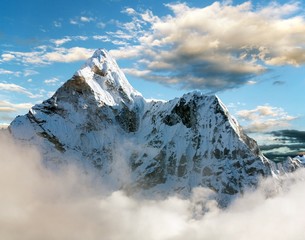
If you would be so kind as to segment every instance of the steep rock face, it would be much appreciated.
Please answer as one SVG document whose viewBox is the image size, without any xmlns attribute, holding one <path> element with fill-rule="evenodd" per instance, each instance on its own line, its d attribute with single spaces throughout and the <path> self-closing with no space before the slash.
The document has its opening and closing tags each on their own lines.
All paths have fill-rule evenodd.
<svg viewBox="0 0 305 240">
<path fill-rule="evenodd" d="M 215 96 L 205 96 L 198 92 L 188 93 L 181 97 L 167 102 L 159 101 L 146 101 L 128 82 L 114 60 L 105 50 L 97 50 L 84 66 L 49 99 L 40 104 L 34 106 L 26 115 L 17 117 L 10 125 L 10 130 L 14 137 L 40 147 L 46 164 L 52 166 L 56 166 L 60 163 L 68 162 L 77 162 L 85 169 L 93 169 L 110 189 L 124 189 L 131 193 L 138 193 L 149 196 L 156 194 L 163 196 L 176 193 L 188 196 L 194 187 L 201 186 L 209 187 L 217 192 L 220 203 L 225 205 L 235 194 L 241 193 L 248 187 L 252 187 L 257 184 L 260 177 L 271 175 L 269 162 L 261 153 L 255 141 L 245 135 L 236 121 L 231 117 L 223 103 Z"/>
</svg>

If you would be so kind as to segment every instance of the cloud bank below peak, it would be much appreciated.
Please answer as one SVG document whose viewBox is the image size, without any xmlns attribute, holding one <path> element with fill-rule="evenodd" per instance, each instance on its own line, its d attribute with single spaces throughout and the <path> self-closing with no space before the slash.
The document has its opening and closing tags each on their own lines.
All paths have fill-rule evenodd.
<svg viewBox="0 0 305 240">
<path fill-rule="evenodd" d="M 303 236 L 305 220 L 303 215 L 305 208 L 304 171 L 295 172 L 278 182 L 273 179 L 264 179 L 256 190 L 247 192 L 226 209 L 219 209 L 209 190 L 201 188 L 197 188 L 190 199 L 181 199 L 174 196 L 161 200 L 152 200 L 135 198 L 126 196 L 121 190 L 109 194 L 104 193 L 103 186 L 97 185 L 96 178 L 91 179 L 89 174 L 84 172 L 76 166 L 64 166 L 56 171 L 46 168 L 40 158 L 38 151 L 28 146 L 21 146 L 0 130 L 0 149 L 2 156 L 0 160 L 0 184 L 2 195 L 0 199 L 0 238 L 8 240 L 22 239 L 29 240 L 43 239 L 47 240 L 68 239 L 102 239 L 100 238 L 123 240 L 135 240 L 142 239 L 145 235 L 147 240 L 214 239 L 220 240 L 247 239 L 251 240 L 262 239 L 298 239 Z"/>
</svg>

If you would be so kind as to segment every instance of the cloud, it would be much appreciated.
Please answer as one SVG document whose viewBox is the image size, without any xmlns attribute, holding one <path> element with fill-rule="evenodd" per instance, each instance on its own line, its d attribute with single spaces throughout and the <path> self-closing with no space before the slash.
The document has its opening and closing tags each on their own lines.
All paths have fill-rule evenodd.
<svg viewBox="0 0 305 240">
<path fill-rule="evenodd" d="M 65 48 L 63 47 L 55 47 L 57 48 L 52 48 L 47 51 L 45 48 L 39 49 L 39 51 L 23 52 L 11 52 L 9 53 L 15 56 L 12 60 L 19 62 L 26 65 L 30 64 L 33 65 L 40 65 L 49 64 L 53 62 L 72 62 L 84 60 L 88 59 L 93 54 L 94 50 L 80 47 Z M 83 36 L 76 36 L 75 39 L 84 40 L 87 38 Z M 58 44 L 63 43 L 63 41 L 58 40 Z"/>
<path fill-rule="evenodd" d="M 243 119 L 250 120 L 256 120 L 261 116 L 277 116 L 283 112 L 282 109 L 280 109 L 266 105 L 262 106 L 257 106 L 255 109 L 251 110 L 242 110 L 237 113 L 237 115 Z"/>
<path fill-rule="evenodd" d="M 59 39 L 55 39 L 49 40 L 57 46 L 55 47 L 58 47 L 68 42 L 80 40 L 80 41 L 84 41 L 88 39 L 88 37 L 86 36 L 66 36 L 63 38 Z"/>
<path fill-rule="evenodd" d="M 31 69 L 26 69 L 23 71 L 23 75 L 26 77 L 39 74 L 40 73 L 36 71 Z"/>
<path fill-rule="evenodd" d="M 80 19 L 81 22 L 86 22 L 86 23 L 94 21 L 94 18 L 83 16 L 81 16 Z"/>
<path fill-rule="evenodd" d="M 124 40 L 131 40 L 132 38 L 133 37 L 129 34 L 128 34 L 121 30 L 118 30 L 114 32 L 107 32 L 107 34 L 115 38 L 121 39 Z"/>
<path fill-rule="evenodd" d="M 273 161 L 283 161 L 287 159 L 287 157 L 293 157 L 297 156 L 300 152 L 304 152 L 305 150 L 305 144 L 292 144 L 287 146 L 286 144 L 273 144 L 269 145 L 264 145 L 260 146 L 260 148 L 265 156 Z"/>
<path fill-rule="evenodd" d="M 4 91 L 14 92 L 17 93 L 24 94 L 30 98 L 34 99 L 35 98 L 40 98 L 43 96 L 40 94 L 34 94 L 28 90 L 21 86 L 16 84 L 8 83 L 0 83 L 0 92 L 1 90 Z"/>
<path fill-rule="evenodd" d="M 89 37 L 85 36 L 73 36 L 73 39 L 76 40 L 84 41 L 88 40 Z"/>
<path fill-rule="evenodd" d="M 26 110 L 30 109 L 33 105 L 32 103 L 21 103 L 15 104 L 8 101 L 0 100 L 0 112 L 5 112 L 9 113 L 12 112 L 16 112 L 20 110 Z"/>
<path fill-rule="evenodd" d="M 14 74 L 14 72 L 12 71 L 0 68 L 0 74 Z"/>
<path fill-rule="evenodd" d="M 122 71 L 126 74 L 128 74 L 139 77 L 142 77 L 150 73 L 150 71 L 148 70 L 140 70 L 132 68 L 123 68 Z"/>
<path fill-rule="evenodd" d="M 57 82 L 58 84 L 59 79 L 55 77 L 52 77 L 54 78 L 44 80 L 44 84 L 45 83 L 49 85 L 56 85 Z"/>
<path fill-rule="evenodd" d="M 88 23 L 96 21 L 95 20 L 94 18 L 86 16 L 79 16 L 77 17 L 76 17 L 72 19 L 70 19 L 70 24 L 74 25 L 78 25 L 80 26 L 84 24 L 84 23 Z"/>
<path fill-rule="evenodd" d="M 117 49 L 110 50 L 110 54 L 117 59 L 126 59 L 133 58 L 139 55 L 141 51 L 146 51 L 140 46 L 133 46 L 129 47 L 120 47 Z M 137 69 L 135 70 L 142 71 L 141 69 Z M 146 70 L 143 71 L 151 71 L 146 69 Z"/>
<path fill-rule="evenodd" d="M 79 24 L 78 23 L 76 20 L 72 19 L 70 20 L 70 24 L 75 25 Z"/>
<path fill-rule="evenodd" d="M 45 50 L 40 50 L 42 51 L 38 51 L 24 52 L 12 51 L 8 53 L 4 54 L 3 53 L 2 56 L 5 55 L 13 56 L 14 57 L 7 58 L 6 61 L 14 61 L 21 62 L 25 64 L 45 64 L 45 62 L 41 57 L 44 51 Z"/>
<path fill-rule="evenodd" d="M 22 114 L 26 111 L 30 109 L 33 105 L 32 103 L 12 103 L 8 101 L 2 100 L 0 100 L 0 129 L 3 128 L 7 127 L 8 123 L 12 121 L 15 117 L 18 114 Z"/>
<path fill-rule="evenodd" d="M 5 53 L 1 55 L 2 59 L 2 61 L 10 61 L 14 59 L 16 57 L 12 54 L 8 53 Z"/>
<path fill-rule="evenodd" d="M 197 188 L 190 199 L 181 199 L 174 196 L 161 200 L 152 200 L 128 197 L 121 191 L 116 191 L 110 194 L 104 194 L 102 185 L 95 185 L 96 179 L 90 179 L 90 174 L 84 174 L 82 170 L 74 166 L 60 166 L 56 171 L 46 168 L 40 158 L 38 151 L 30 147 L 17 144 L 2 131 L 0 137 L 0 186 L 1 190 L 0 207 L 0 238 L 8 240 L 21 239 L 29 240 L 88 239 L 94 240 L 101 239 L 132 240 L 141 240 L 144 235 L 146 240 L 162 240 L 169 239 L 173 240 L 192 239 L 227 240 L 246 239 L 250 240 L 265 239 L 299 239 L 303 235 L 305 222 L 303 214 L 305 210 L 304 171 L 300 171 L 290 175 L 278 182 L 274 179 L 265 179 L 255 191 L 248 191 L 241 197 L 237 198 L 233 204 L 225 209 L 219 209 L 207 189 Z"/>
<path fill-rule="evenodd" d="M 45 61 L 48 62 L 73 62 L 82 60 L 86 60 L 88 58 L 93 54 L 93 50 L 79 47 L 74 47 L 70 48 L 56 48 L 55 51 L 46 53 L 42 56 Z"/>
<path fill-rule="evenodd" d="M 95 35 L 91 37 L 95 40 L 100 40 L 104 42 L 110 42 L 111 40 L 108 36 L 100 35 Z"/>
<path fill-rule="evenodd" d="M 303 43 L 305 39 L 305 21 L 300 12 L 301 8 L 300 4 L 292 2 L 281 5 L 273 2 L 264 6 L 254 7 L 249 1 L 238 5 L 232 5 L 231 0 L 223 3 L 217 2 L 202 8 L 190 7 L 185 3 L 174 3 L 165 5 L 172 11 L 172 14 L 162 17 L 155 16 L 150 10 L 139 14 L 133 9 L 124 9 L 125 14 L 132 16 L 133 21 L 122 27 L 122 33 L 115 36 L 119 38 L 126 35 L 125 39 L 136 41 L 137 45 L 131 43 L 132 47 L 138 46 L 144 50 L 135 55 L 139 70 L 149 70 L 149 74 L 141 77 L 145 79 L 189 89 L 199 88 L 205 91 L 210 91 L 214 92 L 242 86 L 257 81 L 256 76 L 265 73 L 270 66 L 289 65 L 297 66 L 305 63 L 305 49 Z M 137 29 L 137 34 L 133 35 L 132 28 Z M 171 77 L 177 80 L 172 84 Z M 145 58 L 146 62 L 139 62 Z M 169 78 L 163 78 L 165 74 Z M 128 51 L 130 46 L 126 47 Z M 124 52 L 125 48 L 120 50 Z"/>
<path fill-rule="evenodd" d="M 73 38 L 67 37 L 60 39 L 54 39 L 50 41 L 55 44 L 57 47 L 73 40 L 71 39 Z"/>
<path fill-rule="evenodd" d="M 264 142 L 260 147 L 266 157 L 273 160 L 277 160 L 281 161 L 286 159 L 288 157 L 293 157 L 297 155 L 301 152 L 305 152 L 305 131 L 303 131 L 292 129 L 283 129 L 279 130 L 263 133 L 265 134 L 261 137 L 270 140 Z"/>
<path fill-rule="evenodd" d="M 254 109 L 250 110 L 242 110 L 237 112 L 237 117 L 247 123 L 244 127 L 247 132 L 253 132 L 251 133 L 260 132 L 264 132 L 269 131 L 272 129 L 276 129 L 290 126 L 290 122 L 296 119 L 298 117 L 291 116 L 281 108 L 274 107 L 267 105 L 262 106 L 258 106 Z"/>
<path fill-rule="evenodd" d="M 33 96 L 34 95 L 27 90 L 21 86 L 15 84 L 9 83 L 0 83 L 0 90 L 8 91 L 13 92 L 21 93 L 29 96 Z"/>
<path fill-rule="evenodd" d="M 305 146 L 305 131 L 302 131 L 290 129 L 286 129 L 284 130 L 273 131 L 269 133 L 276 137 L 278 141 L 280 141 L 284 143 L 288 142 L 289 143 L 304 143 Z"/>
<path fill-rule="evenodd" d="M 18 77 L 19 75 L 20 77 L 21 72 L 17 71 L 12 71 L 1 68 L 0 69 L 0 75 L 13 75 Z"/>
<path fill-rule="evenodd" d="M 129 15 L 136 15 L 137 13 L 133 8 L 127 7 L 121 12 L 124 13 L 125 13 Z"/>
</svg>

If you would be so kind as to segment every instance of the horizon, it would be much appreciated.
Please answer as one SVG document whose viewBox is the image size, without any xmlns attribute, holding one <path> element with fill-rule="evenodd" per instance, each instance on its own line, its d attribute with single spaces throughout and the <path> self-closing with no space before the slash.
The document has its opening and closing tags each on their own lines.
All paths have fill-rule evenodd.
<svg viewBox="0 0 305 240">
<path fill-rule="evenodd" d="M 305 28 L 304 3 L 295 1 L 281 1 L 266 3 L 262 1 L 207 1 L 203 2 L 195 0 L 184 3 L 173 1 L 167 3 L 151 3 L 147 1 L 101 1 L 96 0 L 86 4 L 81 1 L 42 1 L 34 0 L 26 2 L 5 0 L 1 9 L 0 34 L 1 53 L 0 64 L 0 125 L 7 125 L 18 115 L 26 113 L 31 106 L 49 98 L 61 84 L 70 78 L 98 48 L 105 48 L 111 53 L 133 87 L 147 98 L 169 100 L 191 91 L 198 90 L 206 94 L 212 93 L 217 95 L 250 136 L 257 140 L 261 148 L 271 159 L 282 158 L 305 150 L 305 109 L 301 107 L 304 100 L 302 93 L 305 84 L 304 53 Z"/>
</svg>

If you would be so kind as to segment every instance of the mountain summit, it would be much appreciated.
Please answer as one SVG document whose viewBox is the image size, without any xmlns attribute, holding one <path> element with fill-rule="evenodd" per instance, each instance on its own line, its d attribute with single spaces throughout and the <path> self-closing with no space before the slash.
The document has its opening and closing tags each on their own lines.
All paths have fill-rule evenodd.
<svg viewBox="0 0 305 240">
<path fill-rule="evenodd" d="M 189 195 L 193 188 L 200 186 L 207 187 L 215 191 L 220 204 L 226 205 L 234 195 L 242 193 L 246 188 L 256 186 L 260 177 L 272 175 L 269 162 L 261 153 L 255 141 L 247 136 L 217 96 L 206 96 L 199 92 L 193 92 L 167 102 L 161 101 L 148 101 L 131 86 L 113 58 L 104 50 L 97 50 L 81 69 L 76 72 L 73 77 L 61 86 L 52 97 L 41 104 L 35 105 L 26 115 L 17 117 L 11 124 L 9 129 L 14 137 L 40 147 L 45 163 L 52 167 L 71 162 L 80 164 L 85 171 L 89 170 L 95 172 L 101 180 L 110 190 L 125 189 L 128 193 L 149 196 L 167 196 L 171 194 Z"/>
<path fill-rule="evenodd" d="M 79 70 L 75 74 L 72 79 L 73 80 L 68 82 L 75 86 L 71 87 L 79 90 L 90 87 L 89 88 L 94 94 L 97 100 L 101 101 L 110 106 L 118 105 L 124 103 L 128 105 L 133 105 L 135 97 L 142 97 L 140 93 L 138 92 L 130 85 L 125 76 L 118 66 L 116 62 L 110 55 L 106 50 L 99 49 L 95 51 L 95 52 L 91 58 L 87 60 L 86 64 Z"/>
</svg>

